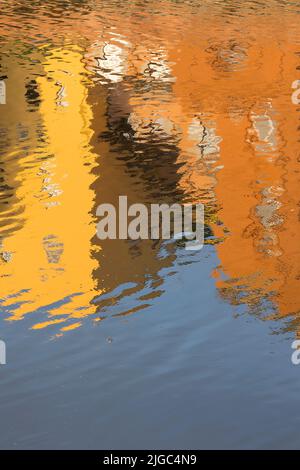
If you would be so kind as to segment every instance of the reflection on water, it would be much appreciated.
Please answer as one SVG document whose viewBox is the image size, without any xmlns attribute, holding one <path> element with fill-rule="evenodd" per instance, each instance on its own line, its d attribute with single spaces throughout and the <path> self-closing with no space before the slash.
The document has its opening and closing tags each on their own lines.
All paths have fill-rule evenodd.
<svg viewBox="0 0 300 470">
<path fill-rule="evenodd" d="M 53 0 L 33 2 L 2 0 L 0 16 L 0 79 L 6 83 L 6 105 L 0 105 L 0 339 L 7 341 L 7 365 L 1 369 L 0 416 L 6 427 L 0 441 L 1 448 L 193 448 L 298 447 L 299 370 L 290 363 L 288 339 L 299 336 L 300 293 L 299 196 L 299 106 L 292 102 L 293 84 L 300 79 L 300 2 L 280 0 L 260 1 L 222 0 L 147 0 Z M 100 240 L 96 237 L 97 207 L 102 203 L 118 204 L 119 195 L 127 195 L 129 203 L 205 203 L 205 246 L 200 252 L 186 251 L 178 241 Z"/>
<path fill-rule="evenodd" d="M 1 107 L 0 127 L 1 175 L 1 309 L 6 320 L 20 320 L 30 313 L 34 330 L 57 324 L 56 334 L 79 327 L 87 317 L 97 322 L 109 315 L 125 315 L 145 308 L 164 291 L 164 277 L 172 272 L 180 246 L 149 241 L 100 241 L 96 239 L 96 207 L 103 202 L 116 203 L 120 194 L 126 194 L 130 202 L 202 202 L 206 204 L 207 244 L 213 244 L 220 263 L 211 269 L 217 293 L 228 303 L 246 305 L 249 312 L 268 318 L 290 317 L 292 328 L 298 333 L 297 317 L 300 308 L 299 287 L 299 110 L 291 101 L 291 84 L 299 75 L 300 36 L 297 29 L 299 9 L 295 3 L 274 1 L 259 5 L 254 2 L 167 2 L 71 2 L 13 2 L 5 0 L 1 16 L 1 75 L 7 85 L 7 105 Z M 201 262 L 195 253 L 188 262 Z"/>
</svg>

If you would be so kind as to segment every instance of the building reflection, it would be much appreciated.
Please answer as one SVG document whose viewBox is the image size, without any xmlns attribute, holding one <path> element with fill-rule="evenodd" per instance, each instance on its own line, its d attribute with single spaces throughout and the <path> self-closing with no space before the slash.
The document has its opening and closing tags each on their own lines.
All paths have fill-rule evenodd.
<svg viewBox="0 0 300 470">
<path fill-rule="evenodd" d="M 234 306 L 243 305 L 250 312 L 266 319 L 291 318 L 289 327 L 298 331 L 297 318 L 300 306 L 297 290 L 299 283 L 299 110 L 292 104 L 290 87 L 299 69 L 299 39 L 294 28 L 296 14 L 292 12 L 281 18 L 274 5 L 274 15 L 260 16 L 260 25 L 254 13 L 242 16 L 231 15 L 236 2 L 228 2 L 218 15 L 210 15 L 207 1 L 199 11 L 181 4 L 181 15 L 174 15 L 171 6 L 164 9 L 164 24 L 145 7 L 138 14 L 134 6 L 130 5 L 130 14 L 105 8 L 101 13 L 85 10 L 85 20 L 80 22 L 80 12 L 76 11 L 72 28 L 67 18 L 58 25 L 44 21 L 43 35 L 53 36 L 53 30 L 69 39 L 50 46 L 36 69 L 34 79 L 21 68 L 17 76 L 11 75 L 16 64 L 7 62 L 10 73 L 9 83 L 26 89 L 24 95 L 18 95 L 18 105 L 1 124 L 3 145 L 8 156 L 15 156 L 14 142 L 18 142 L 18 152 L 24 151 L 20 136 L 25 128 L 33 135 L 27 143 L 27 158 L 13 159 L 15 167 L 4 167 L 5 181 L 1 202 L 2 234 L 2 252 L 13 254 L 12 260 L 0 263 L 2 304 L 11 320 L 22 319 L 27 313 L 38 312 L 35 329 L 58 323 L 61 332 L 80 326 L 87 315 L 98 322 L 110 314 L 128 314 L 144 308 L 163 292 L 163 269 L 175 264 L 178 246 L 170 245 L 167 257 L 161 257 L 162 245 L 147 241 L 99 241 L 96 237 L 96 208 L 102 201 L 117 205 L 119 195 L 127 194 L 129 203 L 172 203 L 203 202 L 206 207 L 206 222 L 210 229 L 206 242 L 214 245 L 220 264 L 212 269 L 217 294 Z M 20 135 L 12 134 L 18 119 Z M 286 38 L 287 23 L 290 23 L 290 38 Z"/>
<path fill-rule="evenodd" d="M 40 100 L 38 120 L 42 128 L 41 137 L 37 146 L 43 154 L 42 158 L 34 158 L 34 147 L 29 147 L 27 159 L 21 161 L 21 167 L 16 174 L 20 183 L 15 189 L 15 198 L 21 202 L 23 209 L 22 213 L 23 225 L 10 236 L 4 237 L 1 249 L 13 254 L 10 263 L 1 263 L 1 288 L 2 304 L 10 313 L 9 320 L 22 319 L 27 314 L 41 309 L 49 313 L 48 321 L 35 324 L 34 328 L 65 321 L 65 314 L 77 319 L 85 315 L 90 308 L 89 301 L 93 295 L 94 283 L 92 276 L 92 271 L 95 264 L 91 252 L 90 241 L 94 233 L 93 218 L 90 212 L 94 195 L 90 187 L 93 177 L 90 171 L 95 158 L 89 146 L 91 110 L 86 102 L 87 91 L 80 76 L 83 70 L 82 56 L 78 48 L 52 49 L 44 66 L 44 75 L 37 78 Z M 30 128 L 35 129 L 34 123 L 29 123 Z M 43 143 L 42 149 L 40 143 L 42 139 Z"/>
</svg>

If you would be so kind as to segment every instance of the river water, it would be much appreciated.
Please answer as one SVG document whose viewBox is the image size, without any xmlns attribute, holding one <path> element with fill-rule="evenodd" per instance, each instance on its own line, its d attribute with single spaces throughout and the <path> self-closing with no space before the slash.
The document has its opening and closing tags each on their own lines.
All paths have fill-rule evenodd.
<svg viewBox="0 0 300 470">
<path fill-rule="evenodd" d="M 0 339 L 6 343 L 6 365 L 0 365 L 0 447 L 8 449 L 221 448 L 300 448 L 300 367 L 291 362 L 292 342 L 300 336 L 300 234 L 299 221 L 300 107 L 295 100 L 295 81 L 300 80 L 300 3 L 293 1 L 187 0 L 180 1 L 78 0 L 24 1 L 2 0 L 0 15 L 0 79 L 6 88 L 6 104 L 0 104 Z M 96 208 L 102 203 L 117 204 L 119 195 L 127 195 L 129 203 L 202 203 L 205 207 L 205 244 L 201 251 L 187 251 L 179 242 L 144 240 L 98 240 Z"/>
</svg>

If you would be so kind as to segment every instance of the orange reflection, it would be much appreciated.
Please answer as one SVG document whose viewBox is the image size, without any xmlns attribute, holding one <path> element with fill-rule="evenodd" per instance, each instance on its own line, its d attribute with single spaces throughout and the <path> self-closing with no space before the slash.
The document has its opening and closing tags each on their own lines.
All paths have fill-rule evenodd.
<svg viewBox="0 0 300 470">
<path fill-rule="evenodd" d="M 47 150 L 47 158 L 35 164 L 30 154 L 16 170 L 14 199 L 22 204 L 23 210 L 18 220 L 20 227 L 4 239 L 1 250 L 14 255 L 10 262 L 1 263 L 4 305 L 13 305 L 16 300 L 7 298 L 29 287 L 18 299 L 25 302 L 9 316 L 15 320 L 45 305 L 50 306 L 47 321 L 36 324 L 36 329 L 101 311 L 101 294 L 134 279 L 140 285 L 148 274 L 160 285 L 159 270 L 172 263 L 175 253 L 167 261 L 157 259 L 158 249 L 149 244 L 130 247 L 122 241 L 100 243 L 95 242 L 95 209 L 100 202 L 116 202 L 119 194 L 127 194 L 130 202 L 149 202 L 171 200 L 202 202 L 206 204 L 220 265 L 212 272 L 218 292 L 233 305 L 246 304 L 252 312 L 267 312 L 267 318 L 292 316 L 296 321 L 300 306 L 297 288 L 299 284 L 299 111 L 291 102 L 291 85 L 299 76 L 299 37 L 297 33 L 298 15 L 293 10 L 284 12 L 273 1 L 264 15 L 247 6 L 225 5 L 212 6 L 206 1 L 198 11 L 183 3 L 175 11 L 171 2 L 163 2 L 163 22 L 160 14 L 161 2 L 150 2 L 151 6 L 140 11 L 131 3 L 127 12 L 107 9 L 87 13 L 82 21 L 79 13 L 74 14 L 72 24 L 63 18 L 58 25 L 44 19 L 44 36 L 63 35 L 85 45 L 50 48 L 42 65 L 44 75 L 37 78 L 41 102 L 37 118 L 25 111 L 26 106 L 20 101 L 21 119 L 31 127 L 42 126 Z M 81 326 L 80 320 L 63 327 L 62 331 Z M 144 307 L 139 298 L 140 305 L 128 309 L 129 313 Z M 38 146 L 38 138 L 33 138 L 32 147 Z M 268 303 L 268 309 L 260 308 L 263 302 Z M 7 126 L 12 127 L 15 114 Z M 17 150 L 10 148 L 11 156 Z"/>
</svg>

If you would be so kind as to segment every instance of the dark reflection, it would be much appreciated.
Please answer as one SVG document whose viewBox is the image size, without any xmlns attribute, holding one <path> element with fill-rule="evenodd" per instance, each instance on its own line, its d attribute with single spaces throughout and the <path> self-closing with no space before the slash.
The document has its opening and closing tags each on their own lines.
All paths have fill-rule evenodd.
<svg viewBox="0 0 300 470">
<path fill-rule="evenodd" d="M 138 187 L 142 192 L 140 196 L 143 201 L 164 203 L 177 202 L 182 200 L 183 193 L 178 186 L 180 177 L 179 172 L 180 168 L 183 164 L 178 163 L 179 150 L 177 146 L 180 137 L 176 135 L 168 135 L 160 125 L 160 123 L 151 122 L 135 122 L 131 114 L 134 110 L 129 105 L 130 91 L 123 92 L 121 84 L 111 92 L 107 101 L 107 131 L 98 134 L 98 139 L 109 143 L 110 152 L 116 154 L 114 158 L 120 162 L 127 177 L 132 178 L 131 184 Z"/>
<path fill-rule="evenodd" d="M 31 81 L 26 84 L 25 83 L 26 91 L 25 96 L 28 103 L 30 107 L 30 111 L 31 111 L 38 107 L 40 103 L 40 96 L 38 90 L 38 86 L 36 80 L 29 80 Z"/>
<path fill-rule="evenodd" d="M 97 159 L 98 165 L 94 171 L 97 177 L 92 185 L 95 195 L 94 214 L 99 204 L 106 202 L 113 204 L 118 208 L 118 196 L 124 194 L 128 196 L 128 204 L 134 204 L 137 200 L 144 203 L 157 202 L 161 203 L 173 200 L 176 193 L 176 172 L 171 166 L 178 153 L 176 147 L 169 144 L 172 152 L 163 154 L 161 150 L 161 140 L 152 136 L 149 128 L 149 141 L 142 143 L 135 139 L 134 134 L 128 120 L 130 113 L 130 106 L 126 98 L 129 94 L 122 93 L 122 87 L 107 92 L 102 86 L 96 85 L 91 91 L 89 98 L 93 111 L 93 121 L 91 125 L 94 130 L 94 136 L 91 141 L 95 153 L 102 156 Z M 141 302 L 140 297 L 144 289 L 148 292 L 147 297 L 149 301 L 162 293 L 163 277 L 158 273 L 164 268 L 170 267 L 175 258 L 176 243 L 167 246 L 167 256 L 163 256 L 161 252 L 161 242 L 149 240 L 104 240 L 99 241 L 95 235 L 93 239 L 93 245 L 99 246 L 99 250 L 94 253 L 99 265 L 93 273 L 99 292 L 104 291 L 105 295 L 97 295 L 94 300 L 99 314 L 103 317 L 109 312 L 109 307 L 120 304 L 116 315 L 134 313 L 147 307 L 149 303 Z M 164 185 L 164 173 L 169 167 L 173 173 L 173 181 L 169 179 L 167 189 Z M 128 298 L 127 302 L 122 306 L 122 298 Z M 176 197 L 180 201 L 180 191 Z M 115 293 L 119 285 L 121 291 Z M 168 196 L 163 196 L 165 190 Z M 133 305 L 130 309 L 127 304 Z"/>
</svg>

